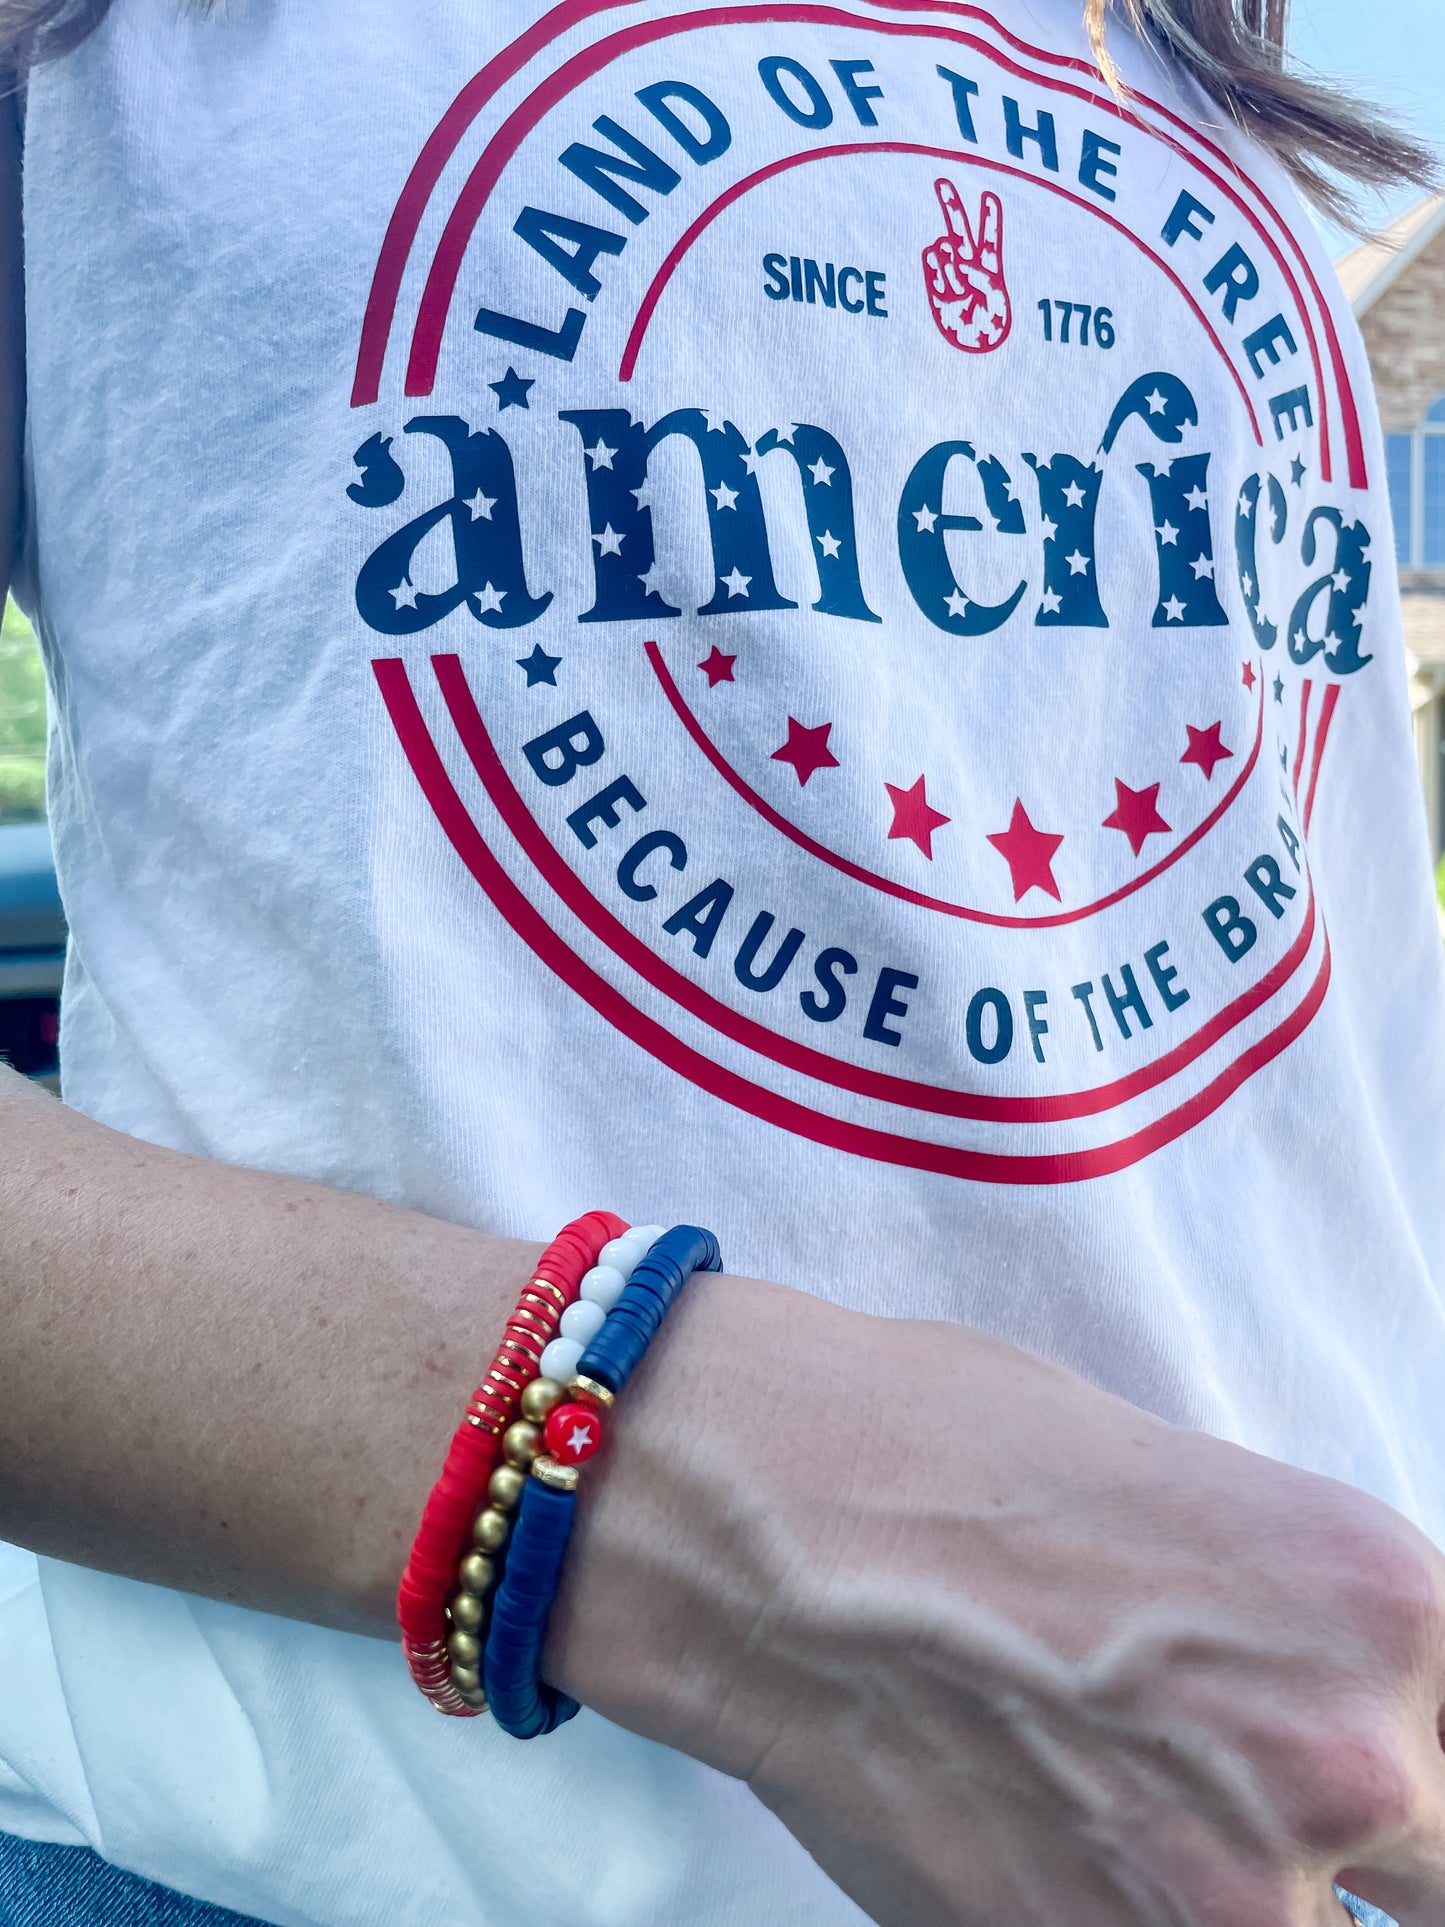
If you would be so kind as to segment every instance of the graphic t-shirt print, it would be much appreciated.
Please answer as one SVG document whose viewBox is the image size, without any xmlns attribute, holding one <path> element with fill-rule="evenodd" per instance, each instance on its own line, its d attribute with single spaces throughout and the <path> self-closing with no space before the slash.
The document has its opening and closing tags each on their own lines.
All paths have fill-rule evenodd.
<svg viewBox="0 0 1445 1927">
<path fill-rule="evenodd" d="M 1328 989 L 1329 947 L 1311 876 L 1308 834 L 1336 709 L 1367 664 L 1373 498 L 1355 403 L 1324 296 L 1285 221 L 1247 174 L 1178 115 L 1138 95 L 1121 107 L 1087 64 L 1026 45 L 976 8 L 786 3 L 661 12 L 568 0 L 493 57 L 430 130 L 383 240 L 359 339 L 347 483 L 365 555 L 354 591 L 381 695 L 426 804 L 478 884 L 477 916 L 502 916 L 571 993 L 667 1069 L 760 1121 L 867 1158 L 999 1183 L 1061 1183 L 1129 1166 L 1206 1118 L 1307 1028 Z"/>
</svg>

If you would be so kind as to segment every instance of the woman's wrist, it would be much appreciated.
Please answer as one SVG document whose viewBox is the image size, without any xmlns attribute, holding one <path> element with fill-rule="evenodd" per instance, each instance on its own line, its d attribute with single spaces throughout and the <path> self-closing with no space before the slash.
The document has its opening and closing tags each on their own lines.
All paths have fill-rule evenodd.
<svg viewBox="0 0 1445 1927">
<path fill-rule="evenodd" d="M 839 1613 L 908 1619 L 907 1588 L 948 1589 L 964 1569 L 966 1522 L 987 1510 L 986 1465 L 967 1449 L 974 1378 L 1008 1380 L 1011 1371 L 1076 1388 L 1087 1402 L 1102 1396 L 1066 1371 L 962 1327 L 872 1317 L 766 1280 L 700 1278 L 614 1416 L 579 1516 L 547 1652 L 548 1678 L 606 1716 L 741 1777 L 749 1777 L 783 1721 L 800 1712 L 830 1667 L 821 1647 L 853 1645 Z"/>
<path fill-rule="evenodd" d="M 607 1717 L 748 1779 L 788 1722 L 809 1720 L 856 1689 L 848 1656 L 867 1627 L 881 1641 L 942 1615 L 959 1629 L 961 1658 L 967 1618 L 1002 1614 L 1026 1642 L 1061 1653 L 1070 1645 L 1068 1600 L 1020 1596 L 1012 1569 L 1019 1515 L 1062 1430 L 1074 1437 L 1074 1463 L 1113 1458 L 1123 1487 L 1136 1449 L 1171 1432 L 1161 1421 L 1102 1393 L 1065 1369 L 963 1327 L 869 1317 L 771 1282 L 726 1277 L 699 1279 L 617 1414 L 581 1509 L 547 1652 L 548 1678 Z"/>
<path fill-rule="evenodd" d="M 609 1419 L 608 1449 L 593 1462 L 544 1656 L 547 1679 L 610 1718 L 735 1773 L 746 1773 L 750 1749 L 763 1740 L 746 1689 L 748 1640 L 807 1551 L 797 1519 L 800 1396 L 813 1381 L 802 1361 L 827 1347 L 837 1309 L 773 1282 L 724 1276 L 691 1281 L 659 1342 Z"/>
</svg>

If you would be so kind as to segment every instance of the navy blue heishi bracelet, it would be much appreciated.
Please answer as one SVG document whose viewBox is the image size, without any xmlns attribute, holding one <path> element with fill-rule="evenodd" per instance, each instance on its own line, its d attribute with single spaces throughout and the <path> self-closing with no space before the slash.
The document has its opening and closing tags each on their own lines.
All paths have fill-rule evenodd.
<svg viewBox="0 0 1445 1927">
<path fill-rule="evenodd" d="M 574 1516 L 580 1467 L 600 1446 L 606 1414 L 636 1368 L 684 1284 L 696 1271 L 721 1271 L 718 1243 L 710 1232 L 686 1225 L 663 1232 L 625 1273 L 611 1247 L 583 1287 L 589 1302 L 612 1303 L 603 1321 L 579 1355 L 567 1384 L 545 1376 L 533 1381 L 525 1396 L 532 1410 L 546 1409 L 545 1448 L 533 1461 L 506 1556 L 504 1573 L 494 1596 L 484 1655 L 485 1693 L 490 1712 L 504 1731 L 521 1740 L 551 1732 L 579 1712 L 578 1702 L 541 1682 L 540 1668 L 550 1611 L 557 1594 Z"/>
</svg>

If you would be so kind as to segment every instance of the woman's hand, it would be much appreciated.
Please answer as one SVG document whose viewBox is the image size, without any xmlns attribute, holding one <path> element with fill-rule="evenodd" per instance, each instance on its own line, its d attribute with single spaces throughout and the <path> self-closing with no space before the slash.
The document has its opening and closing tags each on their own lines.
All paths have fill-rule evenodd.
<svg viewBox="0 0 1445 1927">
<path fill-rule="evenodd" d="M 1165 1424 L 1016 1349 L 949 1327 L 867 1319 L 758 1284 L 698 1280 L 617 1416 L 615 1448 L 588 1492 L 548 1660 L 553 1676 L 598 1709 L 745 1778 L 842 1887 L 884 1927 L 1318 1927 L 1343 1920 L 1334 1878 L 1415 1927 L 1445 1923 L 1445 1561 L 1396 1513 L 1349 1488 Z"/>
<path fill-rule="evenodd" d="M 547 1659 L 547 1676 L 602 1712 L 746 1779 L 842 1886 L 885 1927 L 1315 1927 L 1339 1917 L 1332 1876 L 1415 1927 L 1445 1927 L 1445 1562 L 1396 1514 L 1354 1491 L 1161 1423 L 1059 1369 L 958 1327 L 869 1319 L 772 1284 L 707 1276 L 690 1285 L 610 1424 L 611 1448 L 590 1470 Z M 346 1194 L 162 1151 L 89 1122 L 0 1070 L 0 1534 L 64 1557 L 319 1622 L 392 1637 L 396 1578 L 453 1424 L 537 1250 Z"/>
</svg>

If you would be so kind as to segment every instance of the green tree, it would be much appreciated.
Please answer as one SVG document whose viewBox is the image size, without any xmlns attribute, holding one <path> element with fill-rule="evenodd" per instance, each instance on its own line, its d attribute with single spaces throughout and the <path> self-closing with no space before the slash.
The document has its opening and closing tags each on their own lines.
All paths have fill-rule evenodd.
<svg viewBox="0 0 1445 1927">
<path fill-rule="evenodd" d="M 43 817 L 45 805 L 46 691 L 43 664 L 29 623 L 12 600 L 6 606 L 0 632 L 0 823 Z"/>
</svg>

